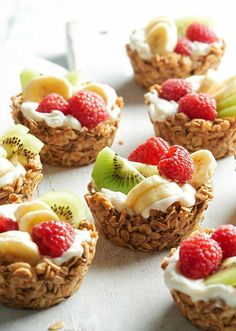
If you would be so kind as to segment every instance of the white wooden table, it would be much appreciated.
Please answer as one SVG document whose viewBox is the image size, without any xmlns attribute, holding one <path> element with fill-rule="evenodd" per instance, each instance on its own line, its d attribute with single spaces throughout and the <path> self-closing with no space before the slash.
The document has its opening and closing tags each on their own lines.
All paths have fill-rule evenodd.
<svg viewBox="0 0 236 331">
<path fill-rule="evenodd" d="M 169 11 L 172 15 L 193 12 L 211 14 L 221 20 L 229 38 L 231 34 L 230 26 L 235 14 L 228 1 L 224 1 L 227 12 L 223 13 L 223 9 L 209 6 L 203 7 L 204 1 L 193 2 L 181 1 L 176 2 L 167 1 L 161 4 L 156 1 L 131 1 L 123 5 L 115 1 L 100 1 L 93 4 L 82 5 L 77 1 L 60 1 L 0 0 L 0 90 L 1 112 L 0 129 L 3 130 L 12 124 L 9 107 L 11 96 L 20 90 L 18 76 L 23 66 L 33 67 L 43 72 L 63 72 L 62 68 L 40 59 L 34 58 L 32 54 L 46 58 L 66 67 L 65 46 L 65 22 L 74 19 L 80 22 L 81 27 L 87 37 L 83 39 L 79 61 L 84 70 L 86 78 L 95 81 L 105 82 L 115 87 L 119 95 L 124 96 L 125 104 L 122 120 L 113 148 L 124 157 L 136 146 L 152 135 L 153 131 L 143 101 L 143 91 L 135 85 L 132 79 L 132 72 L 124 49 L 124 45 L 132 28 L 144 24 L 153 16 L 165 14 Z M 43 311 L 16 310 L 0 306 L 0 331 L 45 331 L 54 321 L 63 320 L 67 331 L 191 331 L 197 330 L 184 319 L 176 309 L 168 292 L 164 285 L 162 272 L 159 265 L 166 252 L 151 254 L 137 253 L 117 247 L 101 237 L 98 243 L 96 256 L 81 288 L 74 296 L 58 306 Z M 219 162 L 215 182 L 215 197 L 206 214 L 204 225 L 213 226 L 223 223 L 236 223 L 236 182 L 235 165 L 232 157 Z M 44 166 L 44 177 L 38 189 L 36 196 L 50 190 L 65 189 L 83 196 L 90 178 L 92 165 L 76 169 L 67 169 Z M 223 74 L 235 72 L 233 61 L 235 57 L 235 46 L 230 44 L 228 53 L 221 68 Z M 120 139 L 124 140 L 124 145 L 117 144 Z"/>
</svg>

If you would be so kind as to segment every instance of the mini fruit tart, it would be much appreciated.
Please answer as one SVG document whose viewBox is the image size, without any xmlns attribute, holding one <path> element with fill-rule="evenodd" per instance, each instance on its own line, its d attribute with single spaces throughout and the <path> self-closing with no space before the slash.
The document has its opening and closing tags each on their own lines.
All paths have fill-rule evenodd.
<svg viewBox="0 0 236 331">
<path fill-rule="evenodd" d="M 216 159 L 220 159 L 236 152 L 236 75 L 222 82 L 217 82 L 214 71 L 210 71 L 205 75 L 198 75 L 192 76 L 186 79 L 170 79 L 161 85 L 154 85 L 149 92 L 145 94 L 145 102 L 147 105 L 150 118 L 153 124 L 156 135 L 165 139 L 171 144 L 178 144 L 183 146 L 191 152 L 201 149 L 209 149 L 213 154 Z"/>
<path fill-rule="evenodd" d="M 98 155 L 92 173 L 92 182 L 89 186 L 89 194 L 84 196 L 92 213 L 99 231 L 114 244 L 140 251 L 153 251 L 160 250 L 166 247 L 174 247 L 187 236 L 198 227 L 198 223 L 202 221 L 204 213 L 212 196 L 212 178 L 217 163 L 210 151 L 203 150 L 190 154 L 181 146 L 170 146 L 161 138 L 152 137 L 130 154 L 128 160 L 119 156 L 106 146 Z"/>
<path fill-rule="evenodd" d="M 20 124 L 19 124 L 12 127 L 0 135 L 0 205 L 23 202 L 31 199 L 32 195 L 38 184 L 42 178 L 42 166 L 39 154 L 44 144 L 39 139 L 28 133 L 30 129 Z"/>
<path fill-rule="evenodd" d="M 236 330 L 236 227 L 229 224 L 220 226 L 217 230 L 209 229 L 194 233 L 194 235 L 183 241 L 178 249 L 172 249 L 168 257 L 163 260 L 162 265 L 166 285 L 169 289 L 176 305 L 182 314 L 195 325 L 203 330 L 231 331 Z"/>
<path fill-rule="evenodd" d="M 148 88 L 156 83 L 160 84 L 170 78 L 184 78 L 193 75 L 200 75 L 206 73 L 209 68 L 216 69 L 218 66 L 224 53 L 225 47 L 224 41 L 217 36 L 209 25 L 209 21 L 198 18 L 184 18 L 174 21 L 167 17 L 159 17 L 149 22 L 145 28 L 135 30 L 130 37 L 130 43 L 126 45 L 127 52 L 132 64 L 136 82 L 144 88 Z"/>
<path fill-rule="evenodd" d="M 12 115 L 15 122 L 23 124 L 29 128 L 31 133 L 36 136 L 44 142 L 44 146 L 41 152 L 41 158 L 43 162 L 53 165 L 68 166 L 81 166 L 86 165 L 94 161 L 98 153 L 103 147 L 111 145 L 114 139 L 117 130 L 120 117 L 120 111 L 123 106 L 123 101 L 121 97 L 117 97 L 115 90 L 106 84 L 86 83 L 82 83 L 76 75 L 76 72 L 69 72 L 66 76 L 61 77 L 42 75 L 36 72 L 25 69 L 21 74 L 22 93 L 12 98 Z"/>
<path fill-rule="evenodd" d="M 76 292 L 79 288 L 86 272 L 93 259 L 98 236 L 94 225 L 87 221 L 84 205 L 78 197 L 68 192 L 49 192 L 37 200 L 20 204 L 4 205 L 0 207 L 0 303 L 11 307 L 36 309 L 49 307 L 59 303 Z"/>
</svg>

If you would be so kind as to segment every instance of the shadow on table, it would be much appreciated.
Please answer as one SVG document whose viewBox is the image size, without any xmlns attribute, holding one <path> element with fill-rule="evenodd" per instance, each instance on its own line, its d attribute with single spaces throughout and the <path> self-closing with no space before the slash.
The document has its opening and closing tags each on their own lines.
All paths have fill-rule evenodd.
<svg viewBox="0 0 236 331">
<path fill-rule="evenodd" d="M 11 308 L 1 305 L 0 306 L 0 319 L 1 323 L 0 326 L 0 330 L 8 330 L 8 326 L 12 325 L 13 322 L 17 324 L 17 320 L 19 319 L 23 319 L 32 318 L 32 316 L 39 313 L 43 311 L 44 310 L 35 310 L 21 309 Z M 32 325 L 32 329 L 33 331 L 33 327 Z"/>
<path fill-rule="evenodd" d="M 236 226 L 236 209 L 234 210 L 232 210 L 232 211 L 229 216 L 229 217 L 224 220 L 224 224 L 234 224 L 232 225 Z"/>
<path fill-rule="evenodd" d="M 132 77 L 125 81 L 124 82 L 123 84 L 117 87 L 116 86 L 116 91 L 117 95 L 122 96 L 124 100 L 125 105 L 145 104 L 144 103 L 144 96 L 145 90 L 140 87 L 137 85 Z"/>
</svg>

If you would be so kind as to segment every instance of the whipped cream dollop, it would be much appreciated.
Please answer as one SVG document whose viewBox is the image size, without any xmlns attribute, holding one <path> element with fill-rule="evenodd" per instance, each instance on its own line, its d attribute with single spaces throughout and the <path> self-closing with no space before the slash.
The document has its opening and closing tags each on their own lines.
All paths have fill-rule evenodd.
<svg viewBox="0 0 236 331">
<path fill-rule="evenodd" d="M 26 173 L 26 171 L 23 165 L 19 162 L 14 160 L 12 163 L 10 159 L 9 161 L 6 157 L 2 156 L 1 158 L 0 156 L 0 188 L 1 188 L 7 185 L 13 184 L 15 180 L 21 177 L 25 177 L 24 176 Z"/>
<path fill-rule="evenodd" d="M 75 130 L 79 131 L 83 131 L 84 129 L 79 121 L 75 117 L 71 115 L 67 115 L 63 114 L 60 110 L 55 109 L 49 113 L 41 113 L 36 110 L 39 104 L 35 102 L 26 101 L 21 104 L 20 108 L 23 115 L 26 119 L 37 121 L 35 122 L 45 121 L 48 126 L 54 128 L 65 128 L 70 127 Z M 120 114 L 120 109 L 116 103 L 117 95 L 114 89 L 109 86 L 105 84 L 95 84 L 103 90 L 106 97 L 106 110 L 109 116 L 109 118 L 113 120 L 118 118 Z M 86 85 L 79 88 L 77 92 L 81 90 L 86 90 Z"/>
<path fill-rule="evenodd" d="M 166 286 L 168 287 L 170 291 L 177 290 L 190 296 L 193 301 L 204 300 L 202 301 L 217 300 L 223 300 L 228 305 L 232 307 L 236 307 L 236 288 L 228 285 L 218 284 L 205 285 L 204 279 L 200 279 L 194 280 L 186 277 L 182 275 L 178 267 L 179 253 L 179 249 L 177 249 L 175 253 L 170 257 L 168 265 L 164 272 L 164 277 Z M 220 307 L 220 301 L 219 304 Z"/>
</svg>

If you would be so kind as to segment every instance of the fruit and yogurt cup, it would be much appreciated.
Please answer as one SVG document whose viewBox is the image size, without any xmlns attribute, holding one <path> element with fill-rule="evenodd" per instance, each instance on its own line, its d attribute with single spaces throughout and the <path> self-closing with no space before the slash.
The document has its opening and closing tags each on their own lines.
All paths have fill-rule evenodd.
<svg viewBox="0 0 236 331">
<path fill-rule="evenodd" d="M 0 135 L 0 205 L 20 202 L 30 200 L 36 188 L 42 177 L 42 166 L 39 154 L 44 144 L 38 139 L 29 133 L 29 128 L 19 124 L 10 128 Z"/>
<path fill-rule="evenodd" d="M 175 21 L 167 17 L 157 17 L 148 23 L 146 27 L 134 30 L 130 37 L 130 42 L 126 46 L 127 52 L 131 62 L 134 72 L 135 81 L 144 88 L 148 88 L 156 83 L 160 84 L 170 78 L 184 78 L 193 75 L 198 75 L 206 73 L 209 68 L 216 69 L 218 66 L 224 53 L 225 45 L 224 41 L 218 37 L 209 25 L 209 21 L 198 18 L 183 18 Z"/>
<path fill-rule="evenodd" d="M 195 325 L 203 330 L 212 330 L 227 331 L 236 330 L 236 227 L 229 224 L 227 225 L 221 225 L 217 230 L 207 229 L 194 235 L 183 241 L 178 249 L 172 249 L 168 257 L 163 260 L 162 265 L 166 285 L 169 289 L 176 305 L 182 314 Z"/>
<path fill-rule="evenodd" d="M 92 181 L 89 187 L 89 192 L 85 197 L 99 231 L 112 242 L 117 245 L 140 251 L 154 251 L 169 247 L 174 247 L 193 231 L 197 228 L 202 219 L 209 202 L 212 198 L 212 178 L 217 163 L 210 151 L 203 150 L 190 154 L 181 146 L 170 146 L 161 138 L 151 137 L 130 154 L 128 159 L 121 157 L 106 146 L 98 155 L 92 173 Z"/>
<path fill-rule="evenodd" d="M 145 102 L 148 107 L 149 116 L 152 122 L 156 135 L 161 137 L 166 140 L 171 144 L 178 144 L 183 146 L 191 152 L 201 149 L 209 149 L 213 154 L 216 159 L 220 159 L 236 152 L 236 75 L 220 82 L 215 72 L 210 70 L 206 75 L 195 75 L 185 79 L 169 79 L 161 85 L 155 84 L 145 96 Z"/>
<path fill-rule="evenodd" d="M 84 206 L 77 196 L 68 192 L 50 192 L 33 201 L 17 204 L 0 206 L 0 303 L 9 306 L 19 308 L 31 308 L 35 309 L 46 308 L 59 303 L 77 291 L 94 256 L 97 238 L 97 233 L 93 223 L 87 222 Z"/>
<path fill-rule="evenodd" d="M 76 72 L 69 72 L 63 77 L 40 75 L 39 73 L 26 69 L 21 74 L 22 93 L 12 98 L 12 115 L 15 122 L 23 124 L 29 128 L 31 133 L 36 136 L 44 142 L 44 146 L 41 152 L 41 161 L 54 165 L 68 166 L 69 167 L 86 165 L 94 161 L 98 152 L 104 147 L 112 145 L 118 126 L 121 112 L 120 111 L 123 106 L 122 98 L 117 96 L 115 90 L 106 84 L 88 83 L 84 83 L 76 76 Z"/>
</svg>

